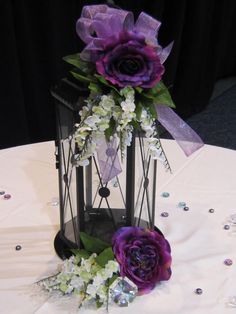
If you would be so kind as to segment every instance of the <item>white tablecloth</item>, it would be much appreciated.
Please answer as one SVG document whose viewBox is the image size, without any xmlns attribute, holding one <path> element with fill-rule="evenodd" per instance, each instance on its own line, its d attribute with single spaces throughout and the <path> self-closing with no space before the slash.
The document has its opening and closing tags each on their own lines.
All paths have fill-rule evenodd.
<svg viewBox="0 0 236 314">
<path fill-rule="evenodd" d="M 159 285 L 148 295 L 136 298 L 128 308 L 120 308 L 114 305 L 109 308 L 110 314 L 135 312 L 137 314 L 150 313 L 169 314 L 213 314 L 236 313 L 236 308 L 227 307 L 228 298 L 236 295 L 236 233 L 233 226 L 228 230 L 224 230 L 224 226 L 232 214 L 236 214 L 236 151 L 206 145 L 187 159 L 174 141 L 164 140 L 163 145 L 173 170 L 173 174 L 166 173 L 160 164 L 158 168 L 158 177 L 156 225 L 160 228 L 171 245 L 173 261 L 172 268 L 173 273 L 170 280 Z M 41 278 L 54 273 L 60 260 L 54 252 L 53 240 L 58 230 L 59 218 L 59 207 L 52 204 L 58 196 L 57 173 L 55 166 L 53 142 L 42 143 L 17 147 L 0 151 L 0 191 L 10 194 L 11 198 L 7 200 L 1 194 L 0 202 L 0 313 L 7 314 L 19 313 L 26 314 L 50 314 L 73 313 L 73 308 L 64 301 L 59 303 L 33 291 L 33 283 Z M 190 211 L 185 211 L 177 206 L 180 201 L 186 202 Z M 232 259 L 234 265 L 226 266 L 223 261 L 228 258 Z M 160 195 L 166 190 L 171 195 L 166 199 Z M 194 292 L 196 288 L 201 288 L 203 292 L 200 296 Z M 164 211 L 169 212 L 169 217 L 163 217 L 159 215 Z M 20 245 L 23 249 L 15 250 L 16 245 Z M 210 207 L 214 209 L 214 213 L 209 212 Z M 96 313 L 106 313 L 102 309 Z M 90 314 L 90 309 L 85 311 Z"/>
</svg>

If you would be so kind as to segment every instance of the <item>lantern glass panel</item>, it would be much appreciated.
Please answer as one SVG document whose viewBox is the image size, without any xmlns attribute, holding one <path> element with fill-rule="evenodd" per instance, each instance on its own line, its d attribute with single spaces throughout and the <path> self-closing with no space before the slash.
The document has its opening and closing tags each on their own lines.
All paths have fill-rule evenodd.
<svg viewBox="0 0 236 314">
<path fill-rule="evenodd" d="M 79 122 L 79 111 L 83 105 L 83 98 L 81 98 L 81 92 L 77 87 L 64 82 L 62 87 L 57 88 L 53 95 L 56 99 L 58 141 L 57 139 L 58 151 L 58 158 L 60 206 L 60 231 L 55 240 L 55 247 L 59 255 L 63 257 L 69 248 L 81 247 L 80 238 L 80 233 L 83 232 L 110 243 L 112 236 L 117 229 L 123 226 L 127 226 L 136 225 L 150 228 L 154 228 L 155 195 L 156 185 L 156 161 L 151 159 L 148 150 L 147 144 L 142 134 L 133 134 L 133 139 L 130 147 L 128 147 L 125 157 L 121 158 L 119 149 L 118 153 L 122 170 L 119 174 L 106 183 L 102 181 L 97 154 L 90 158 L 90 164 L 84 167 L 79 166 L 75 156 L 79 153 L 73 137 L 74 124 Z"/>
</svg>

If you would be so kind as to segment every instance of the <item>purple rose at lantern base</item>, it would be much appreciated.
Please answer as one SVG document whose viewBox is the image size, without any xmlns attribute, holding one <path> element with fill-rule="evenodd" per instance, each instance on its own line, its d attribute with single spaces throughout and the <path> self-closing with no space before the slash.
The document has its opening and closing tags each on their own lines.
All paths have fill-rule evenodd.
<svg viewBox="0 0 236 314">
<path fill-rule="evenodd" d="M 120 266 L 120 275 L 123 277 L 128 277 L 133 283 L 137 285 L 139 291 L 139 295 L 149 293 L 156 285 L 159 281 L 169 280 L 171 274 L 171 270 L 170 268 L 172 259 L 170 245 L 163 235 L 155 231 L 141 228 L 139 227 L 123 227 L 118 230 L 113 237 L 113 251 L 116 259 Z"/>
</svg>

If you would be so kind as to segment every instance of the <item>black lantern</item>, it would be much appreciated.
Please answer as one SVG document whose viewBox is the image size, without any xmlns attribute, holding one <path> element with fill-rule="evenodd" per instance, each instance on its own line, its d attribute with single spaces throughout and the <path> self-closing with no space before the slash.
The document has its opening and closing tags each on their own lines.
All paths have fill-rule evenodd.
<svg viewBox="0 0 236 314">
<path fill-rule="evenodd" d="M 111 241 L 112 235 L 119 227 L 136 225 L 154 229 L 155 207 L 156 177 L 156 160 L 151 159 L 148 150 L 144 137 L 140 133 L 133 136 L 132 144 L 128 147 L 126 156 L 121 163 L 122 168 L 122 172 L 107 183 L 102 182 L 99 166 L 96 156 L 90 158 L 90 162 L 88 166 L 84 167 L 76 165 L 74 157 L 78 152 L 73 136 L 74 125 L 79 122 L 80 117 L 78 113 L 84 103 L 85 98 L 89 95 L 87 89 L 80 86 L 68 79 L 64 79 L 57 85 L 51 91 L 56 103 L 57 123 L 56 160 L 59 178 L 60 222 L 60 230 L 56 236 L 54 244 L 56 251 L 61 258 L 65 258 L 71 255 L 70 248 L 80 248 L 80 232 L 82 231 L 92 236 L 107 242 Z"/>
</svg>

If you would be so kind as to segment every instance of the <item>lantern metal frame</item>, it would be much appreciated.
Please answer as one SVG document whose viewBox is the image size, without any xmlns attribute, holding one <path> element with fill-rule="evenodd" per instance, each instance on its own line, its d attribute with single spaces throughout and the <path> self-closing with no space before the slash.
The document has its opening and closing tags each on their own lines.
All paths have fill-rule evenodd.
<svg viewBox="0 0 236 314">
<path fill-rule="evenodd" d="M 84 100 L 88 95 L 88 90 L 71 79 L 65 78 L 60 81 L 56 86 L 51 89 L 51 93 L 55 100 L 57 124 L 57 140 L 55 141 L 56 151 L 56 166 L 58 173 L 60 212 L 60 229 L 55 238 L 54 244 L 57 254 L 63 259 L 69 257 L 73 248 L 82 248 L 79 235 L 82 231 L 94 235 L 94 233 L 90 230 L 96 228 L 97 231 L 95 235 L 102 240 L 111 240 L 112 235 L 118 227 L 140 225 L 153 229 L 157 227 L 154 226 L 156 206 L 156 181 L 157 161 L 151 159 L 149 155 L 145 153 L 144 149 L 145 145 L 143 135 L 138 132 L 133 138 L 131 146 L 127 147 L 125 173 L 125 195 L 122 195 L 124 208 L 112 208 L 109 204 L 109 195 L 110 191 L 107 187 L 107 183 L 103 184 L 100 176 L 98 164 L 95 157 L 91 157 L 90 165 L 86 167 L 77 167 L 74 162 L 74 156 L 78 153 L 78 149 L 72 135 L 75 123 L 79 123 L 79 111 L 84 104 Z M 98 175 L 98 186 L 96 192 L 101 198 L 99 205 L 94 207 L 94 201 L 92 201 L 92 180 L 94 175 Z M 139 158 L 141 162 L 141 180 L 137 186 L 136 177 L 137 168 L 136 170 L 137 149 L 139 149 Z M 75 178 L 75 192 L 72 200 L 71 192 L 72 172 Z M 142 218 L 145 202 L 147 210 L 146 220 Z M 67 229 L 71 229 L 74 234 L 72 237 L 67 235 Z M 71 215 L 69 220 L 65 218 L 65 211 Z M 107 206 L 104 209 L 101 205 L 104 199 Z M 117 180 L 120 192 L 122 192 L 118 176 Z M 150 173 L 150 165 L 152 162 L 152 173 Z M 150 174 L 152 177 L 150 181 Z"/>
</svg>

